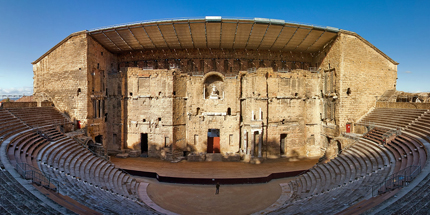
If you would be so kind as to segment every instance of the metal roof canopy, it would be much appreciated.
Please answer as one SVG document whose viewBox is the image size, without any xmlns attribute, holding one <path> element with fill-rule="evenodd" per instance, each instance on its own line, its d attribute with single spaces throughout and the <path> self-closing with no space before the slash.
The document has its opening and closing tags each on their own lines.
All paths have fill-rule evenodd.
<svg viewBox="0 0 430 215">
<path fill-rule="evenodd" d="M 90 35 L 107 49 L 112 52 L 132 51 L 150 49 L 180 49 L 203 48 L 216 48 L 239 49 L 294 51 L 303 52 L 315 52 L 321 49 L 338 34 L 339 29 L 331 27 L 322 27 L 291 23 L 287 23 L 283 20 L 259 18 L 249 19 L 233 19 L 229 18 L 225 19 L 219 16 L 207 16 L 203 19 L 184 19 L 143 22 L 98 29 L 87 32 Z"/>
</svg>

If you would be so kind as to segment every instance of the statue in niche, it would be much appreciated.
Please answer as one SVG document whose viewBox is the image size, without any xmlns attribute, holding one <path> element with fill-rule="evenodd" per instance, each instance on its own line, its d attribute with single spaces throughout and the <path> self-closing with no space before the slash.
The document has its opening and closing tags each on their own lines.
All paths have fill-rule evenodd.
<svg viewBox="0 0 430 215">
<path fill-rule="evenodd" d="M 218 90 L 217 92 L 216 87 L 214 84 L 212 87 L 212 91 L 209 98 L 212 99 L 219 99 Z"/>
</svg>

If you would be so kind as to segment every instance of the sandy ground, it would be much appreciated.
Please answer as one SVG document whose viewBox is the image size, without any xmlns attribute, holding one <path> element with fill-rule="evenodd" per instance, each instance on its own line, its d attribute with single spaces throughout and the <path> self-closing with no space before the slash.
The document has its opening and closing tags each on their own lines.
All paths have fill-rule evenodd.
<svg viewBox="0 0 430 215">
<path fill-rule="evenodd" d="M 137 180 L 149 183 L 147 190 L 148 196 L 157 204 L 163 208 L 176 213 L 185 215 L 204 214 L 221 214 L 226 215 L 233 214 L 237 215 L 254 213 L 266 208 L 273 204 L 281 196 L 281 190 L 280 183 L 286 183 L 294 178 L 288 178 L 272 180 L 268 183 L 256 184 L 226 185 L 221 185 L 219 194 L 215 195 L 215 185 L 197 185 L 166 183 L 158 182 L 156 179 L 143 177 L 136 177 Z M 139 170 L 143 171 L 156 172 L 160 175 L 177 177 L 202 178 L 243 178 L 267 176 L 275 172 L 284 172 L 310 169 L 318 160 L 313 160 L 289 161 L 285 159 L 267 160 L 263 163 L 258 165 L 240 162 L 189 162 L 183 161 L 179 163 L 173 163 L 153 158 L 127 158 L 125 159 L 112 157 L 111 161 L 119 168 Z"/>
<path fill-rule="evenodd" d="M 161 176 L 166 176 L 188 178 L 241 178 L 262 177 L 266 177 L 272 173 L 306 170 L 315 165 L 318 160 L 314 159 L 295 161 L 289 161 L 285 159 L 267 160 L 260 164 L 259 165 L 241 162 L 192 162 L 182 161 L 178 163 L 173 163 L 155 158 L 125 158 L 127 159 L 111 157 L 111 161 L 119 168 L 144 171 L 155 172 Z"/>
<path fill-rule="evenodd" d="M 173 212 L 185 215 L 186 214 L 194 215 L 195 214 L 233 214 L 237 215 L 246 214 L 250 214 L 266 208 L 275 202 L 281 196 L 281 188 L 278 184 L 287 182 L 293 179 L 291 178 L 273 180 L 269 183 L 259 184 L 229 185 L 221 185 L 219 194 L 215 195 L 215 185 L 191 185 L 179 184 L 161 183 L 154 179 L 150 179 L 138 176 L 138 180 L 150 183 L 147 191 L 149 196 L 155 203 L 164 208 Z"/>
</svg>

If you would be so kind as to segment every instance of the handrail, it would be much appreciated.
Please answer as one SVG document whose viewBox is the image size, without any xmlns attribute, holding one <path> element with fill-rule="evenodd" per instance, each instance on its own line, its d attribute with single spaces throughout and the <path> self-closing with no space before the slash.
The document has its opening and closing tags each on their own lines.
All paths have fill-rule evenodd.
<svg viewBox="0 0 430 215">
<path fill-rule="evenodd" d="M 41 185 L 58 193 L 60 189 L 60 183 L 56 180 L 46 175 L 42 172 L 34 167 L 26 163 L 17 163 L 15 168 L 20 175 L 25 179 L 31 179 L 32 183 L 36 183 L 40 186 Z"/>
<path fill-rule="evenodd" d="M 386 180 L 381 183 L 377 185 L 372 186 L 372 195 L 373 197 L 401 187 L 407 186 L 412 180 L 416 178 L 418 174 L 420 174 L 421 170 L 421 166 L 409 166 L 389 176 Z"/>
</svg>

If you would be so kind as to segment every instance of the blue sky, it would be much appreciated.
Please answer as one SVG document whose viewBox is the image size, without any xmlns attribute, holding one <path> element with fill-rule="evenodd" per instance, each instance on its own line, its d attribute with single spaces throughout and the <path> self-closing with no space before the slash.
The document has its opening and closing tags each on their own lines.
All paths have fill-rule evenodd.
<svg viewBox="0 0 430 215">
<path fill-rule="evenodd" d="M 191 18 L 209 16 L 282 19 L 291 22 L 334 27 L 356 32 L 400 64 L 398 66 L 398 77 L 397 90 L 411 92 L 430 92 L 430 66 L 425 63 L 430 60 L 430 1 L 300 1 L 188 1 L 112 1 L 108 0 L 100 1 L 38 1 L 0 0 L 0 94 L 32 94 L 33 74 L 31 62 L 35 60 L 67 36 L 74 32 L 112 25 L 146 20 L 187 17 Z"/>
</svg>

